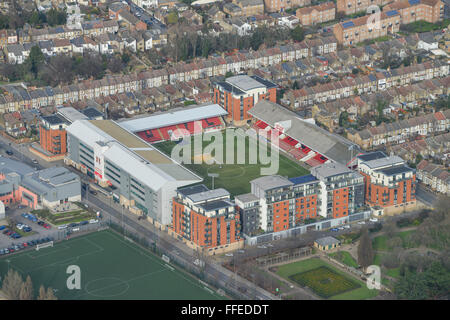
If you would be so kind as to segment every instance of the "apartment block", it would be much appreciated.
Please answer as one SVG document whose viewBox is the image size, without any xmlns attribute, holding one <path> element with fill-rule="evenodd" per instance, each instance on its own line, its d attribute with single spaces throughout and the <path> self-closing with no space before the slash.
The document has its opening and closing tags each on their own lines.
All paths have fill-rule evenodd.
<svg viewBox="0 0 450 320">
<path fill-rule="evenodd" d="M 214 248 L 222 249 L 235 247 L 241 242 L 240 235 L 240 218 L 239 214 L 235 209 L 235 204 L 231 201 L 229 192 L 222 188 L 211 190 L 202 184 L 177 189 L 177 195 L 173 198 L 172 227 L 173 231 L 181 238 L 187 240 L 190 244 L 201 248 L 214 250 Z"/>
<path fill-rule="evenodd" d="M 397 210 L 410 205 L 414 205 L 416 201 L 415 193 L 416 185 L 416 174 L 415 170 L 407 166 L 405 161 L 397 156 L 387 156 L 381 152 L 374 152 L 358 156 L 358 170 L 364 177 L 366 203 L 372 206 L 378 206 L 386 209 Z"/>
<path fill-rule="evenodd" d="M 343 13 L 346 15 L 348 15 L 363 11 L 366 11 L 369 7 L 373 5 L 382 6 L 386 5 L 388 3 L 392 2 L 392 0 L 337 0 L 336 2 L 337 8 L 337 12 L 339 13 Z"/>
<path fill-rule="evenodd" d="M 311 0 L 264 0 L 265 10 L 270 13 L 277 12 L 282 12 L 288 9 L 296 8 L 301 7 L 307 6 L 311 4 Z"/>
<path fill-rule="evenodd" d="M 247 112 L 260 100 L 264 99 L 272 102 L 276 102 L 276 89 L 277 85 L 269 81 L 256 76 L 239 75 L 227 78 L 222 82 L 217 82 L 215 85 L 213 97 L 214 102 L 226 109 L 228 113 L 228 120 L 235 122 L 244 122 L 250 119 L 251 117 Z"/>
<path fill-rule="evenodd" d="M 435 23 L 443 19 L 444 13 L 444 3 L 439 0 L 401 0 L 389 4 L 383 7 L 383 12 L 395 11 L 399 13 L 401 17 L 401 24 L 408 24 L 417 21 L 426 21 L 431 23 Z"/>
<path fill-rule="evenodd" d="M 318 5 L 307 7 L 300 8 L 296 10 L 296 15 L 299 19 L 301 24 L 305 26 L 310 25 L 331 21 L 335 19 L 336 11 L 336 5 L 332 2 L 326 2 Z"/>
<path fill-rule="evenodd" d="M 251 181 L 251 194 L 236 196 L 236 201 L 243 225 L 244 233 L 251 235 L 257 230 L 267 232 L 277 232 L 290 229 L 316 219 L 320 216 L 327 219 L 341 218 L 357 212 L 364 204 L 364 183 L 363 176 L 342 165 L 334 163 L 327 163 L 312 169 L 310 175 L 303 176 L 289 179 L 278 175 L 264 176 Z"/>
<path fill-rule="evenodd" d="M 335 25 L 333 32 L 339 43 L 345 45 L 353 45 L 366 40 L 374 39 L 394 33 L 399 32 L 401 16 L 394 9 L 393 11 L 381 12 L 379 23 L 375 22 L 375 16 L 371 15 L 368 15 L 340 23 Z"/>
</svg>

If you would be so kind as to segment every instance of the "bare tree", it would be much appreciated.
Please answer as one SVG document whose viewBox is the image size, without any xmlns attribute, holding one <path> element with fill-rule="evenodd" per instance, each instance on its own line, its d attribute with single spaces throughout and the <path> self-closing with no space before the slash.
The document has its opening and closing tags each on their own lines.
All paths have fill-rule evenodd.
<svg viewBox="0 0 450 320">
<path fill-rule="evenodd" d="M 374 255 L 372 246 L 372 242 L 369 236 L 367 228 L 363 228 L 361 236 L 359 241 L 358 250 L 358 263 L 362 266 L 364 271 L 365 271 L 368 266 L 372 264 Z"/>
<path fill-rule="evenodd" d="M 39 289 L 39 294 L 37 298 L 37 300 L 46 300 L 46 291 L 43 285 L 41 285 Z"/>
<path fill-rule="evenodd" d="M 46 299 L 44 300 L 58 300 L 56 296 L 55 297 L 54 292 L 52 288 L 50 287 L 47 288 Z"/>
<path fill-rule="evenodd" d="M 21 300 L 33 300 L 33 285 L 30 276 L 28 275 L 25 282 L 22 283 L 22 286 L 20 291 L 19 298 Z"/>
<path fill-rule="evenodd" d="M 6 275 L 3 281 L 2 290 L 9 299 L 14 300 L 18 300 L 20 297 L 20 293 L 22 286 L 23 282 L 22 278 L 18 272 L 12 269 L 10 269 Z"/>
</svg>

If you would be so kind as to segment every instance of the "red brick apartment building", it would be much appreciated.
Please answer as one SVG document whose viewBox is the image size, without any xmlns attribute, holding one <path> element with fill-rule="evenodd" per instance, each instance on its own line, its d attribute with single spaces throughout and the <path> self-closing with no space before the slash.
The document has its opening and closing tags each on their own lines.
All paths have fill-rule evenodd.
<svg viewBox="0 0 450 320">
<path fill-rule="evenodd" d="M 416 177 L 415 170 L 407 166 L 404 160 L 397 156 L 387 156 L 381 152 L 374 152 L 358 156 L 358 170 L 364 176 L 365 188 L 365 195 L 366 203 L 372 206 L 377 206 L 394 211 L 401 210 L 410 205 L 415 205 L 416 199 L 415 195 Z"/>
<path fill-rule="evenodd" d="M 64 155 L 67 151 L 67 140 L 66 127 L 71 123 L 61 116 L 56 113 L 55 115 L 43 116 L 40 123 L 39 130 L 40 144 L 43 149 L 50 153 L 54 155 Z"/>
<path fill-rule="evenodd" d="M 172 213 L 172 229 L 181 239 L 185 239 L 188 244 L 195 248 L 202 248 L 207 249 L 211 253 L 231 250 L 239 247 L 243 244 L 240 235 L 240 218 L 239 214 L 235 209 L 235 204 L 231 201 L 229 192 L 222 188 L 210 190 L 204 185 L 196 185 L 183 188 L 177 190 L 177 195 L 173 198 Z"/>
<path fill-rule="evenodd" d="M 339 13 L 343 13 L 346 15 L 357 13 L 362 11 L 366 11 L 368 7 L 372 5 L 383 6 L 387 4 L 388 3 L 392 2 L 392 0 L 337 0 L 336 2 L 337 8 L 337 12 Z"/>
<path fill-rule="evenodd" d="M 239 75 L 227 78 L 222 82 L 215 83 L 213 101 L 223 107 L 228 112 L 227 121 L 238 123 L 244 123 L 252 117 L 247 112 L 260 100 L 264 99 L 276 103 L 276 89 L 277 85 L 269 81 L 256 76 Z"/>
<path fill-rule="evenodd" d="M 413 22 L 422 20 L 431 23 L 435 23 L 443 19 L 444 13 L 444 3 L 439 0 L 400 0 L 386 5 L 383 9 L 384 12 L 392 11 L 396 11 L 400 14 L 401 18 L 401 24 L 408 24 Z"/>
<path fill-rule="evenodd" d="M 307 7 L 300 8 L 296 10 L 296 15 L 299 19 L 301 24 L 305 26 L 308 25 L 312 25 L 325 22 L 334 20 L 336 12 L 336 5 L 332 2 L 326 2 L 318 5 Z"/>
<path fill-rule="evenodd" d="M 311 4 L 311 0 L 264 0 L 265 11 L 270 13 L 277 12 L 282 12 L 288 9 L 302 7 L 307 6 Z"/>
<path fill-rule="evenodd" d="M 345 45 L 354 45 L 365 40 L 374 39 L 394 33 L 399 32 L 401 20 L 399 13 L 395 11 L 389 11 L 387 12 L 381 12 L 379 24 L 379 28 L 375 27 L 374 26 L 369 19 L 372 15 L 368 15 L 343 22 L 335 25 L 333 32 L 339 43 Z"/>
</svg>

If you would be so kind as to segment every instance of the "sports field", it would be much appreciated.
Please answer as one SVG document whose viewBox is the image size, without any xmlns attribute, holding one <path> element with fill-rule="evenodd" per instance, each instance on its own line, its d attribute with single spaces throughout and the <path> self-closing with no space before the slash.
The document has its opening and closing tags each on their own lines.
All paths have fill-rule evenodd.
<svg viewBox="0 0 450 320">
<path fill-rule="evenodd" d="M 372 298 L 378 295 L 378 290 L 369 290 L 363 281 L 356 279 L 318 258 L 311 258 L 283 265 L 279 267 L 276 273 L 282 277 L 301 286 L 307 286 L 319 296 L 333 300 L 360 300 Z"/>
<path fill-rule="evenodd" d="M 234 164 L 182 164 L 187 168 L 199 175 L 204 179 L 204 183 L 207 187 L 212 188 L 212 178 L 207 174 L 219 174 L 219 178 L 214 178 L 214 188 L 221 187 L 227 189 L 233 196 L 250 192 L 251 190 L 250 181 L 261 176 L 261 168 L 267 168 L 271 165 L 261 163 L 259 157 L 256 164 L 250 164 L 249 149 L 249 139 L 256 139 L 248 137 L 245 142 L 245 148 L 240 148 L 237 143 L 234 143 Z M 280 151 L 278 160 L 279 162 L 277 175 L 286 176 L 290 178 L 309 174 L 309 171 L 285 156 Z M 166 141 L 153 145 L 169 156 L 177 143 L 172 141 Z M 202 144 L 203 151 L 208 146 L 216 141 L 212 138 L 209 140 L 214 133 L 210 134 L 203 134 L 204 138 Z M 223 159 L 226 159 L 226 150 L 227 150 L 225 134 L 225 130 L 222 131 L 223 151 Z M 243 164 L 238 163 L 238 153 L 245 153 L 245 160 Z M 192 163 L 194 162 L 194 143 L 191 144 Z M 215 152 L 211 152 L 211 156 L 215 158 Z M 268 147 L 268 155 L 270 155 L 270 147 Z"/>
<path fill-rule="evenodd" d="M 154 300 L 171 299 L 219 299 L 223 298 L 210 289 L 206 289 L 198 280 L 171 266 L 167 266 L 165 262 L 136 245 L 124 239 L 113 231 L 105 230 L 57 243 L 52 247 L 20 253 L 0 259 L 0 272 L 3 279 L 7 271 L 9 259 L 9 267 L 20 272 L 23 277 L 29 274 L 33 282 L 36 294 L 40 285 L 49 286 L 56 290 L 55 295 L 60 299 L 149 299 Z M 81 289 L 68 290 L 66 284 L 68 276 L 66 272 L 68 265 L 76 265 L 80 267 L 81 273 Z"/>
</svg>

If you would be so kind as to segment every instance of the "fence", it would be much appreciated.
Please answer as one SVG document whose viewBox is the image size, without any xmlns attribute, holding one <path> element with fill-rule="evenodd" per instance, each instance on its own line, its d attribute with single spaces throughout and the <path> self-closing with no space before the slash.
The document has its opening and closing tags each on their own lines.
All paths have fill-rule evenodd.
<svg viewBox="0 0 450 320">
<path fill-rule="evenodd" d="M 245 235 L 245 241 L 246 245 L 252 246 L 265 243 L 284 238 L 294 237 L 305 233 L 309 230 L 321 230 L 339 226 L 343 224 L 360 220 L 369 219 L 371 212 L 369 211 L 365 211 L 360 213 L 359 213 L 340 218 L 324 220 L 317 222 L 309 224 L 296 227 L 286 230 L 278 232 L 274 232 L 252 237 Z"/>
</svg>

